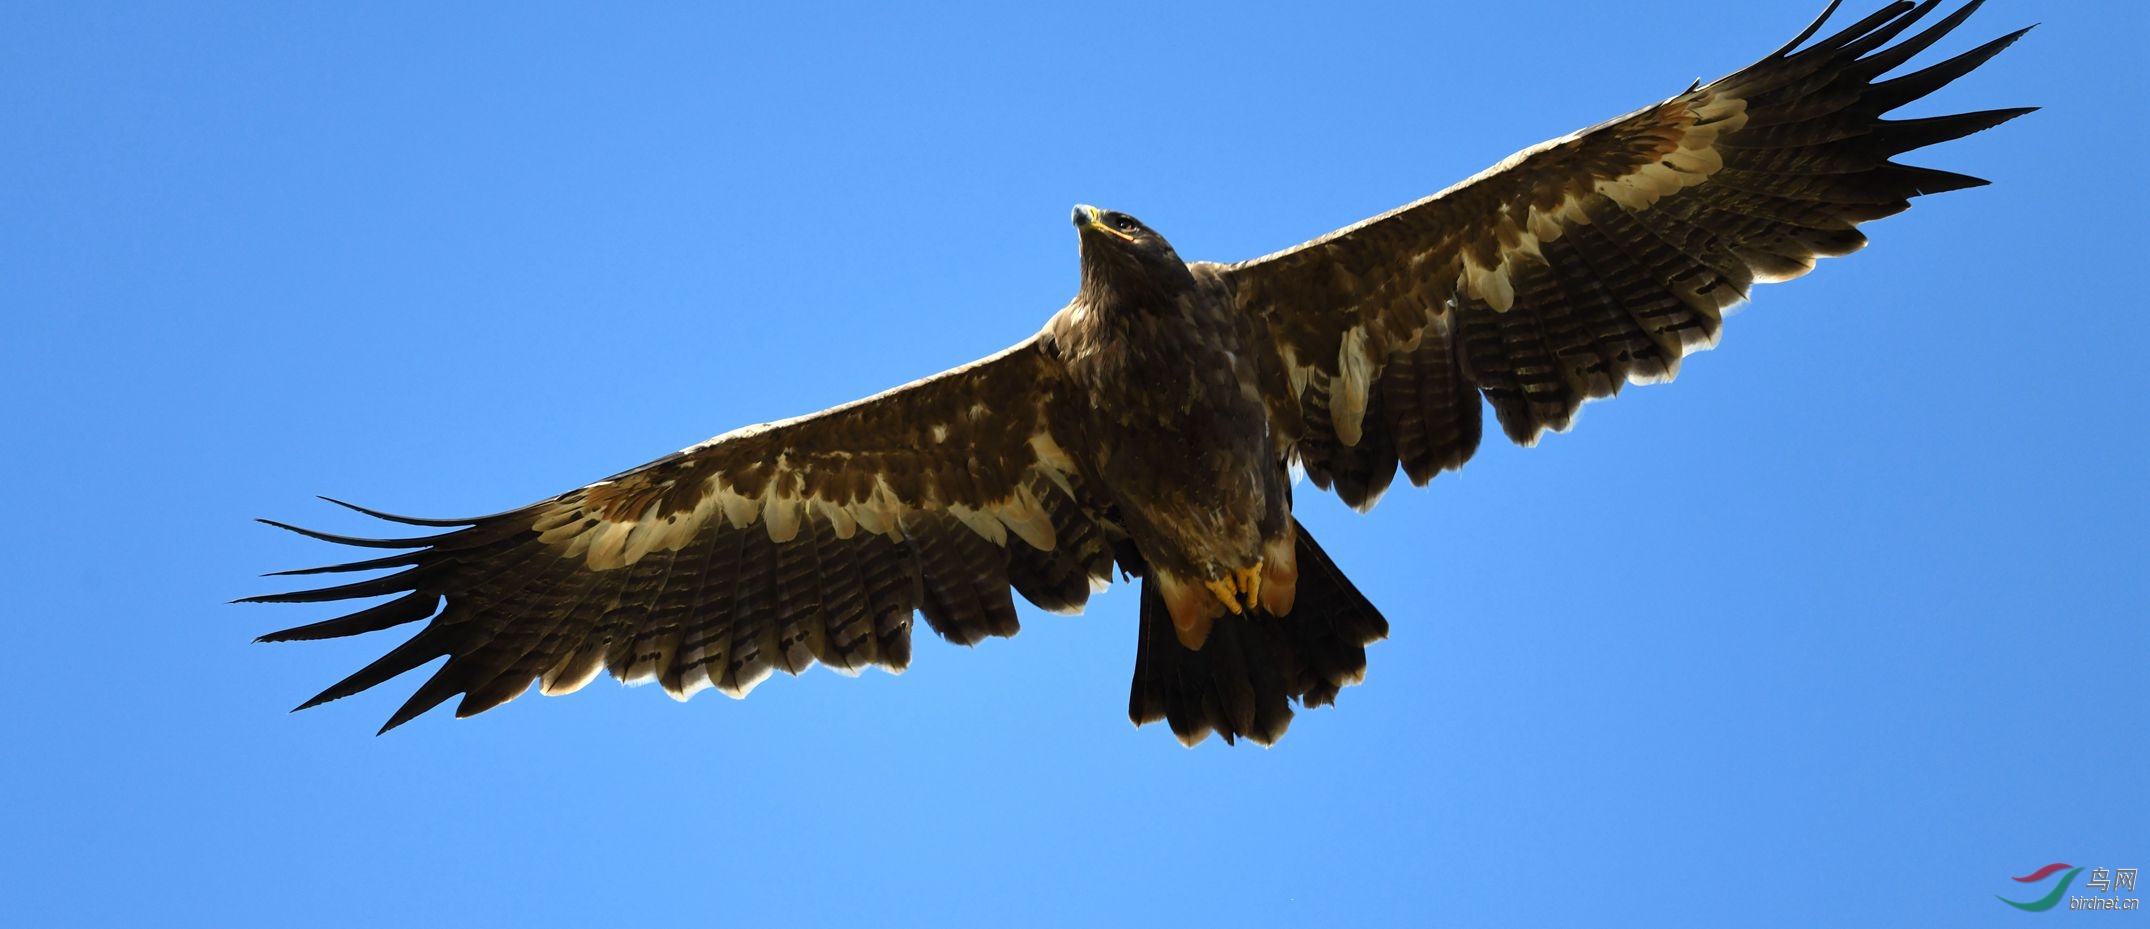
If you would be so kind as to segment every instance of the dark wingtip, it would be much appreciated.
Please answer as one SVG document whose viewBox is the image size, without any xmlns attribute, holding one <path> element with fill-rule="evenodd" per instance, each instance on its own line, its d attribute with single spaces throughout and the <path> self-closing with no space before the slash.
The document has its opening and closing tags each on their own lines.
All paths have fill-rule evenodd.
<svg viewBox="0 0 2150 929">
<path fill-rule="evenodd" d="M 1910 196 L 1924 196 L 1976 188 L 1990 185 L 1991 181 L 1983 178 L 1936 169 L 1902 165 L 1891 162 L 1885 166 L 1890 171 L 1913 188 Z"/>
<path fill-rule="evenodd" d="M 320 541 L 366 548 L 419 548 L 431 543 L 440 536 L 401 539 L 378 539 L 349 536 L 309 529 L 271 519 L 257 518 L 256 522 L 270 526 Z"/>
<path fill-rule="evenodd" d="M 431 572 L 424 565 L 384 576 L 341 585 L 280 593 L 267 594 L 244 598 L 233 602 L 240 603 L 305 603 L 344 599 L 355 599 L 416 590 Z"/>
<path fill-rule="evenodd" d="M 403 516 L 376 510 L 320 494 L 319 499 L 379 519 L 408 525 L 443 528 L 448 528 L 472 525 L 480 521 L 480 518 L 452 519 L 433 519 Z"/>
<path fill-rule="evenodd" d="M 362 634 L 390 628 L 430 617 L 438 605 L 439 596 L 413 593 L 393 600 L 339 617 L 267 633 L 255 639 L 257 643 L 316 640 Z"/>
<path fill-rule="evenodd" d="M 1900 65 L 1919 54 L 1962 25 L 1982 6 L 1984 0 L 1972 0 L 1900 44 L 1878 52 L 1864 59 L 1871 66 L 1879 68 L 1875 73 L 1883 73 Z M 1912 19 L 1922 18 L 1925 11 L 1921 10 L 1921 16 Z"/>
<path fill-rule="evenodd" d="M 438 706 L 454 693 L 452 688 L 437 686 L 438 677 L 430 680 L 409 698 L 383 725 L 376 733 L 377 737 L 399 727 Z"/>
<path fill-rule="evenodd" d="M 1872 144 L 1887 154 L 1894 155 L 1965 137 L 1998 126 L 2028 113 L 2032 108 L 2017 107 L 1896 121 L 1879 121 L 1871 134 Z"/>
<path fill-rule="evenodd" d="M 1772 53 L 1769 57 L 1778 58 L 1786 56 L 1813 36 L 1841 5 L 1842 0 L 1831 0 L 1826 9 L 1800 33 L 1786 44 Z"/>
<path fill-rule="evenodd" d="M 306 568 L 285 570 L 263 573 L 263 577 L 303 576 L 336 573 L 348 573 L 416 565 L 427 561 L 428 553 L 415 551 L 372 559 Z"/>
</svg>

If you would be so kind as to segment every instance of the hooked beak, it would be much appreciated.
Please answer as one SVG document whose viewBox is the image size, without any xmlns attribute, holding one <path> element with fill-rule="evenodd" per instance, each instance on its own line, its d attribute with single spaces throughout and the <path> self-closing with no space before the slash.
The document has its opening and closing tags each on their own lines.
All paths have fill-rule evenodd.
<svg viewBox="0 0 2150 929">
<path fill-rule="evenodd" d="M 1133 241 L 1132 237 L 1107 225 L 1103 219 L 1104 213 L 1097 208 L 1086 204 L 1078 204 L 1073 208 L 1072 222 L 1080 230 L 1084 232 L 1096 231 L 1109 234 L 1127 241 Z"/>
</svg>

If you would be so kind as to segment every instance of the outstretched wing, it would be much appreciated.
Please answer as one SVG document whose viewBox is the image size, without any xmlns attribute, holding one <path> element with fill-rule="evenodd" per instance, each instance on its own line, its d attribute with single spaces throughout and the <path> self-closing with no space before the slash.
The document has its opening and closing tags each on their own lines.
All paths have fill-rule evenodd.
<svg viewBox="0 0 2150 929">
<path fill-rule="evenodd" d="M 1880 117 L 1974 69 L 2022 35 L 2019 31 L 1913 74 L 1876 81 L 1964 21 L 1980 4 L 1975 0 L 1902 43 L 1884 47 L 1937 5 L 1904 0 L 1802 50 L 1837 4 L 1782 50 L 1735 74 L 1598 126 L 1524 150 L 1449 190 L 1285 251 L 1224 269 L 1244 310 L 1267 322 L 1288 379 L 1288 393 L 1269 397 L 1272 414 L 1314 481 L 1356 507 L 1370 507 L 1401 467 L 1417 485 L 1468 460 L 1480 441 L 1482 393 L 1511 439 L 1528 446 L 1546 430 L 1567 429 L 1583 401 L 1616 394 L 1623 385 L 1671 379 L 1683 355 L 1715 345 L 1725 309 L 1746 298 L 1750 284 L 1788 280 L 1813 269 L 1815 258 L 1851 253 L 1867 241 L 1855 225 L 1902 211 L 1911 197 L 1985 184 L 1977 178 L 1893 163 L 1896 154 L 1981 131 L 2029 111 L 2016 108 L 1893 122 Z"/>
<path fill-rule="evenodd" d="M 1111 576 L 1111 551 L 1053 423 L 1061 380 L 1035 338 L 988 359 L 809 417 L 737 430 L 620 475 L 524 508 L 468 520 L 418 520 L 361 510 L 386 520 L 449 530 L 411 539 L 358 539 L 281 526 L 334 543 L 414 551 L 291 574 L 404 568 L 396 573 L 343 586 L 250 598 L 252 602 L 304 602 L 393 596 L 356 613 L 262 636 L 274 642 L 353 635 L 432 618 L 415 636 L 300 707 L 352 695 L 444 655 L 448 661 L 389 719 L 384 732 L 461 693 L 457 716 L 472 715 L 513 699 L 536 680 L 546 694 L 571 693 L 605 670 L 627 682 L 654 679 L 680 700 L 709 685 L 740 697 L 778 668 L 796 674 L 818 661 L 850 674 L 871 663 L 900 671 L 910 659 L 910 618 L 916 609 L 940 635 L 962 644 L 1018 631 L 1009 586 L 1043 608 L 1072 613 Z"/>
</svg>

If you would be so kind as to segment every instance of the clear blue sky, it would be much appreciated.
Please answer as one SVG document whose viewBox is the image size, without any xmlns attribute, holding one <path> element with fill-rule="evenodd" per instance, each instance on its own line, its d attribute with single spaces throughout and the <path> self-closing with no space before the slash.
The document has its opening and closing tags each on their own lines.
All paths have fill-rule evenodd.
<svg viewBox="0 0 2150 929">
<path fill-rule="evenodd" d="M 1124 719 L 1136 603 L 1118 587 L 1078 619 L 1024 612 L 1025 634 L 964 650 L 922 635 L 909 673 L 771 680 L 744 702 L 598 684 L 569 699 L 526 698 L 471 721 L 436 713 L 381 739 L 371 733 L 419 678 L 294 716 L 284 710 L 393 645 L 402 632 L 315 645 L 250 645 L 251 636 L 329 614 L 224 601 L 281 587 L 254 574 L 334 560 L 341 552 L 248 522 L 258 516 L 370 532 L 316 492 L 419 515 L 491 512 L 549 496 L 741 424 L 807 412 L 984 355 L 1029 334 L 1075 290 L 1074 202 L 1129 210 L 1197 258 L 1233 260 L 1277 249 L 1448 185 L 1511 152 L 1740 67 L 1797 32 L 1822 3 L 1327 4 L 1318 10 L 1069 5 L 1050 13 L 940 7 L 928 12 L 504 8 L 11 4 L 0 15 L 0 240 L 11 531 L 0 538 L 16 669 L 5 681 L 6 906 L 19 925 L 768 925 L 772 920 L 965 925 L 1998 925 L 2033 919 L 1993 901 L 2039 865 L 2150 866 L 2144 397 L 2142 13 L 2132 4 L 1992 2 L 1941 53 L 2044 19 L 2027 41 L 1915 112 L 2042 104 L 2039 114 L 1913 159 L 1995 180 L 1870 227 L 1871 248 L 1760 296 L 1673 385 L 1633 389 L 1535 450 L 1490 445 L 1461 473 L 1395 491 L 1368 517 L 1306 492 L 1301 515 L 1395 625 L 1339 707 L 1304 713 L 1278 748 L 1180 745 Z"/>
</svg>

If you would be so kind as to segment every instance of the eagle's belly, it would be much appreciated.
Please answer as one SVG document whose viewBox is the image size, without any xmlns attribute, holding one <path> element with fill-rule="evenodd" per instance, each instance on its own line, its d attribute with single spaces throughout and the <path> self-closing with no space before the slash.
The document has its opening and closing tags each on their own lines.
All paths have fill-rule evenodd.
<svg viewBox="0 0 2150 929">
<path fill-rule="evenodd" d="M 1131 538 L 1149 562 L 1187 576 L 1208 577 L 1256 563 L 1265 537 L 1273 535 L 1281 521 L 1274 517 L 1282 511 L 1281 488 L 1275 466 L 1245 449 L 1207 446 L 1181 432 L 1125 436 L 1119 452 L 1104 468 L 1119 504 L 1117 510 Z"/>
<path fill-rule="evenodd" d="M 1182 645 L 1199 651 L 1219 616 L 1260 610 L 1278 616 L 1289 614 L 1295 597 L 1297 570 L 1286 473 L 1273 454 L 1265 408 L 1248 391 L 1220 386 L 1200 386 L 1190 394 L 1195 402 L 1158 407 L 1153 396 L 1145 419 L 1122 417 L 1099 446 L 1104 456 L 1096 463 L 1115 502 L 1115 515 L 1147 565 L 1146 584 L 1154 582 Z"/>
<path fill-rule="evenodd" d="M 1117 505 L 1119 518 L 1147 562 L 1187 578 L 1209 579 L 1259 563 L 1264 545 L 1286 531 L 1288 520 L 1287 476 L 1273 452 L 1266 409 L 1249 386 L 1252 376 L 1233 354 L 1219 351 L 1214 359 L 1184 352 L 1160 353 L 1153 370 L 1118 381 L 1121 394 L 1092 409 L 1116 411 L 1099 431 L 1097 467 Z"/>
</svg>

